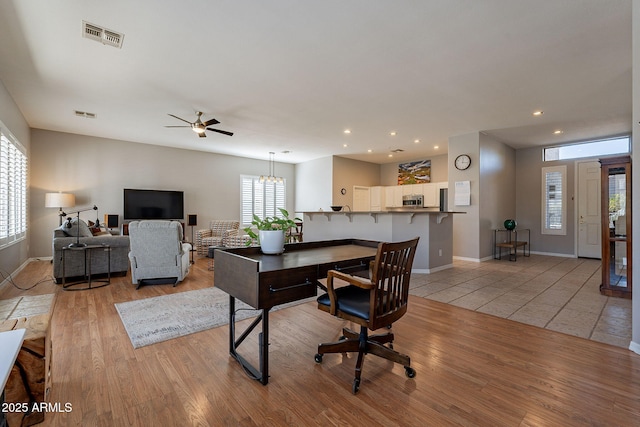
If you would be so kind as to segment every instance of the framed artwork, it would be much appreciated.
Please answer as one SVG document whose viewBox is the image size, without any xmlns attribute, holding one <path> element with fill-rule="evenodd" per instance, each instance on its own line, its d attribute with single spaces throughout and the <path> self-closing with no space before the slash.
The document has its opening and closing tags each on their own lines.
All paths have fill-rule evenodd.
<svg viewBox="0 0 640 427">
<path fill-rule="evenodd" d="M 426 183 L 431 183 L 431 160 L 420 160 L 422 161 L 417 161 L 399 164 L 398 177 L 398 185 L 402 185 Z"/>
</svg>

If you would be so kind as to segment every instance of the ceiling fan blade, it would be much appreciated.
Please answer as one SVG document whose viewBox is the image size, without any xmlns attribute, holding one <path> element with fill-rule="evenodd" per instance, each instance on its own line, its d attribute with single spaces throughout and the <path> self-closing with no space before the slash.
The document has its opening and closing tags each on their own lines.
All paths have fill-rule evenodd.
<svg viewBox="0 0 640 427">
<path fill-rule="evenodd" d="M 216 124 L 219 124 L 220 122 L 214 118 L 211 119 L 203 123 L 205 127 Z"/>
<path fill-rule="evenodd" d="M 233 132 L 223 131 L 225 130 L 220 130 L 212 128 L 207 128 L 207 130 L 211 131 L 216 132 L 230 136 L 234 135 L 233 134 Z"/>
<path fill-rule="evenodd" d="M 198 133 L 198 136 L 201 138 L 207 137 L 206 136 L 205 132 L 201 132 L 203 133 Z"/>
<path fill-rule="evenodd" d="M 170 125 L 172 126 L 166 126 L 164 127 L 171 128 L 190 128 L 193 126 L 188 126 L 178 125 L 180 126 L 174 125 Z"/>
<path fill-rule="evenodd" d="M 192 123 L 186 120 L 172 114 L 168 114 L 168 115 L 173 117 L 177 119 L 187 123 L 192 124 Z"/>
</svg>

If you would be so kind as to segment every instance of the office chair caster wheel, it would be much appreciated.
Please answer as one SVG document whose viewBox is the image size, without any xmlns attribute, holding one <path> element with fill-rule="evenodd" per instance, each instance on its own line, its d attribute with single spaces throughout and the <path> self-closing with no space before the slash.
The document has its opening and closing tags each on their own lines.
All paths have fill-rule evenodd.
<svg viewBox="0 0 640 427">
<path fill-rule="evenodd" d="M 315 359 L 314 357 L 316 363 L 321 363 L 323 358 L 323 355 L 318 353 L 318 354 L 315 355 Z"/>
<path fill-rule="evenodd" d="M 416 370 L 410 367 L 405 367 L 405 373 L 408 378 L 414 378 L 416 375 Z"/>
<path fill-rule="evenodd" d="M 355 378 L 353 382 L 352 390 L 353 394 L 356 394 L 358 392 L 360 383 L 360 379 L 359 378 Z"/>
</svg>

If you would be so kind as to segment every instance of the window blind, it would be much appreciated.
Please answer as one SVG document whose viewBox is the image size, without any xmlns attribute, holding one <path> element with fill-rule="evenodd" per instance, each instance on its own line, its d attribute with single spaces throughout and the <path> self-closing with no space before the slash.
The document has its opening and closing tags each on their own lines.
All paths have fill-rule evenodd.
<svg viewBox="0 0 640 427">
<path fill-rule="evenodd" d="M 254 213 L 261 219 L 274 216 L 283 217 L 278 208 L 285 208 L 286 180 L 283 184 L 274 183 L 260 182 L 258 176 L 249 176 L 243 175 L 241 178 L 241 219 L 243 227 L 250 226 Z"/>
<path fill-rule="evenodd" d="M 543 202 L 543 234 L 566 234 L 566 206 L 565 202 L 566 174 L 566 166 L 559 167 L 543 168 L 542 172 L 543 180 L 543 192 L 542 196 Z"/>
<path fill-rule="evenodd" d="M 25 237 L 27 226 L 27 158 L 22 147 L 0 123 L 0 247 L 8 245 Z"/>
</svg>

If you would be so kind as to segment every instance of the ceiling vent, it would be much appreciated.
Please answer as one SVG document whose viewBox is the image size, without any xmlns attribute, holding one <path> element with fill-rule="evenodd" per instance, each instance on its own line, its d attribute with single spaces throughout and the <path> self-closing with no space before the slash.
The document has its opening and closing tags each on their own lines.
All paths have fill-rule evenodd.
<svg viewBox="0 0 640 427">
<path fill-rule="evenodd" d="M 94 113 L 87 112 L 76 110 L 75 111 L 75 115 L 80 117 L 89 118 L 95 118 L 98 116 Z"/>
<path fill-rule="evenodd" d="M 124 34 L 118 33 L 87 22 L 82 20 L 82 24 L 83 37 L 93 40 L 101 42 L 103 44 L 121 48 L 124 36 Z"/>
</svg>

